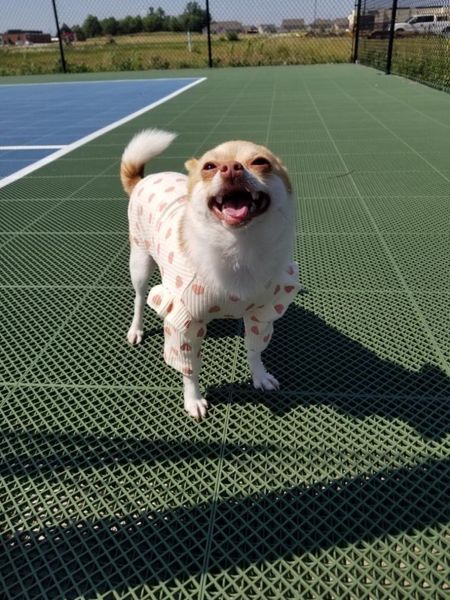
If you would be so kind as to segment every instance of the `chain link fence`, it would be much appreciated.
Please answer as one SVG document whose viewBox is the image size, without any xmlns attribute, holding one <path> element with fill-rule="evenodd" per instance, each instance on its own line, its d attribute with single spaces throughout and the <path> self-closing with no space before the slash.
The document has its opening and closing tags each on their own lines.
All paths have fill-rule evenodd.
<svg viewBox="0 0 450 600">
<path fill-rule="evenodd" d="M 256 0 L 244 2 L 240 0 L 168 0 L 157 6 L 149 6 L 148 0 L 33 0 L 3 0 L 0 4 L 0 75 L 10 75 L 58 72 L 121 71 L 182 68 L 332 63 L 357 61 L 376 68 L 406 76 L 446 89 L 450 89 L 450 0 Z"/>
<path fill-rule="evenodd" d="M 32 0 L 2 0 L 0 7 L 1 46 L 0 51 L 0 75 L 56 72 L 64 70 L 71 72 L 96 71 L 122 71 L 156 69 L 325 63 L 350 62 L 352 53 L 352 13 L 355 0 L 255 0 L 244 2 L 237 0 L 160 1 L 159 5 L 149 6 L 149 0 Z"/>
<path fill-rule="evenodd" d="M 355 59 L 362 63 L 385 71 L 405 76 L 444 89 L 450 90 L 450 5 L 448 0 L 358 0 L 355 22 Z"/>
</svg>

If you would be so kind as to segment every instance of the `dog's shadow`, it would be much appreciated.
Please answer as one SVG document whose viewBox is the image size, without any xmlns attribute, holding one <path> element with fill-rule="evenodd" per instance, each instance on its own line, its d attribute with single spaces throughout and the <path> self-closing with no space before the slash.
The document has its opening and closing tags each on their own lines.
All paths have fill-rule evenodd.
<svg viewBox="0 0 450 600">
<path fill-rule="evenodd" d="M 250 383 L 215 386 L 208 388 L 207 397 L 213 406 L 221 402 L 246 403 L 262 403 L 267 406 L 277 415 L 283 415 L 300 405 L 324 403 L 355 418 L 363 419 L 373 415 L 378 415 L 390 420 L 400 419 L 411 425 L 422 435 L 431 439 L 439 439 L 450 430 L 450 378 L 437 366 L 430 363 L 413 370 L 381 357 L 374 351 L 345 335 L 314 314 L 293 304 L 281 320 L 275 322 L 275 334 L 264 356 L 265 367 L 278 378 L 281 384 L 280 392 L 258 392 L 251 387 Z M 214 321 L 209 327 L 208 336 L 221 337 L 229 335 L 233 326 L 224 321 Z"/>
</svg>

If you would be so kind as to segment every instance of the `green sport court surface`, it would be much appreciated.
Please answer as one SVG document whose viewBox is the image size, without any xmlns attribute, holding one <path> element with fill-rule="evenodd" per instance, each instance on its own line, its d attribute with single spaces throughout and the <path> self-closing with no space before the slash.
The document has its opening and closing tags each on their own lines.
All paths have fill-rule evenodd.
<svg viewBox="0 0 450 600">
<path fill-rule="evenodd" d="M 450 443 L 450 265 L 450 96 L 412 82 L 353 65 L 219 70 L 189 74 L 208 77 L 207 81 L 0 190 L 2 329 L 1 359 L 2 545 L 0 552 L 5 598 L 59 598 L 356 599 L 437 599 L 449 597 Z M 198 425 L 182 412 L 180 377 L 163 364 L 161 322 L 148 308 L 145 345 L 131 349 L 125 340 L 134 301 L 128 278 L 126 204 L 117 176 L 121 150 L 134 132 L 149 125 L 179 132 L 175 143 L 150 166 L 150 170 L 182 169 L 185 159 L 229 138 L 247 138 L 267 144 L 285 159 L 299 198 L 296 255 L 307 290 L 277 325 L 266 361 L 283 385 L 281 392 L 261 394 L 251 389 L 238 322 L 215 322 L 205 343 L 203 383 L 212 406 L 208 419 Z"/>
</svg>

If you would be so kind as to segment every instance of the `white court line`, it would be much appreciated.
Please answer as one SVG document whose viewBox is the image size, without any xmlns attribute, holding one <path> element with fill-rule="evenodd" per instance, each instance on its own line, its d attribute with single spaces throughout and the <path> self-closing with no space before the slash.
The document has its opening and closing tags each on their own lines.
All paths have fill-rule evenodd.
<svg viewBox="0 0 450 600">
<path fill-rule="evenodd" d="M 194 77 L 174 77 L 172 78 L 169 77 L 165 78 L 145 78 L 121 79 L 89 80 L 83 81 L 79 80 L 75 81 L 60 81 L 28 83 L 0 83 L 0 89 L 6 87 L 29 86 L 54 85 L 64 85 L 100 83 L 121 83 L 138 82 L 161 81 L 186 80 L 198 80 Z M 205 80 L 206 78 L 201 78 L 201 80 Z"/>
<path fill-rule="evenodd" d="M 10 151 L 19 150 L 28 150 L 51 149 L 58 149 L 66 147 L 66 145 L 60 145 L 27 145 L 7 146 L 9 145 L 4 146 L 0 146 L 0 150 L 6 150 Z"/>
<path fill-rule="evenodd" d="M 0 180 L 0 189 L 15 181 L 69 153 L 79 147 L 122 125 L 152 109 L 168 101 L 192 87 L 208 79 L 204 77 L 196 80 L 188 84 L 166 96 L 94 132 L 72 143 L 61 148 L 55 152 L 24 168 Z M 151 81 L 149 80 L 138 80 L 141 81 Z"/>
</svg>

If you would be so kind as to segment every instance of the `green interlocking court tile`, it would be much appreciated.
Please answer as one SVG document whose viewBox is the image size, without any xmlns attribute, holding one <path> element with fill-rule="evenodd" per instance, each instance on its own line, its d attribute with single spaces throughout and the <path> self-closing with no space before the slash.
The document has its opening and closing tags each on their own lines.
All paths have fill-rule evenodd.
<svg viewBox="0 0 450 600">
<path fill-rule="evenodd" d="M 31 231 L 52 231 L 90 233 L 96 232 L 127 233 L 127 201 L 123 195 L 120 197 L 92 198 L 72 198 L 65 200 L 41 216 L 33 225 L 28 227 Z"/>
<path fill-rule="evenodd" d="M 302 234 L 374 234 L 372 220 L 358 197 L 310 197 L 302 199 L 302 211 L 298 214 L 299 230 L 301 225 Z M 332 175 L 330 179 L 336 177 Z"/>
<path fill-rule="evenodd" d="M 450 194 L 450 96 L 358 65 L 331 66 L 212 70 L 204 83 L 0 190 L 0 283 L 2 343 L 0 347 L 0 473 L 2 594 L 8 600 L 216 599 L 401 600 L 442 600 L 449 596 L 450 520 L 450 217 L 448 201 Z M 130 137 L 144 127 L 159 127 L 179 133 L 172 146 L 146 170 L 183 170 L 184 161 L 231 137 L 264 143 L 281 156 L 288 167 L 298 200 L 295 255 L 306 292 L 300 294 L 276 327 L 264 361 L 281 382 L 280 392 L 263 394 L 252 389 L 239 321 L 211 323 L 205 346 L 201 383 L 212 408 L 204 423 L 193 422 L 182 410 L 182 379 L 164 364 L 162 322 L 149 308 L 145 315 L 145 342 L 140 348 L 130 347 L 125 340 L 134 302 L 128 274 L 127 201 L 118 177 L 119 159 Z M 67 75 L 68 80 L 108 79 L 116 75 Z M 160 77 L 159 73 L 121 73 L 121 78 Z"/>
</svg>

